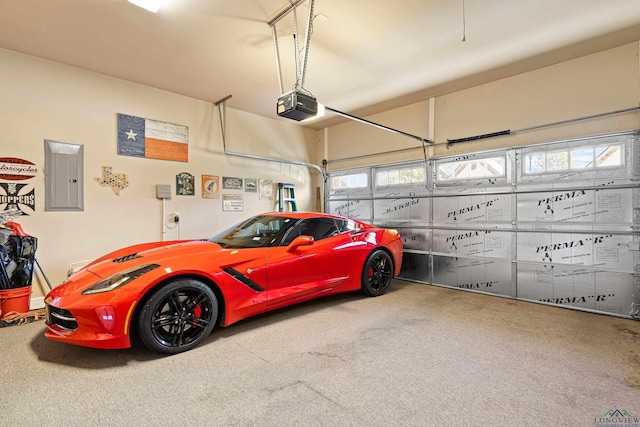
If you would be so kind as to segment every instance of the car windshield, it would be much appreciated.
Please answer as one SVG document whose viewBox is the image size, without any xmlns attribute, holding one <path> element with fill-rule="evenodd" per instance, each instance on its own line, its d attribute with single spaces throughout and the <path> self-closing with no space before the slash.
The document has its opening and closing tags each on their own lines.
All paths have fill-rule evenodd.
<svg viewBox="0 0 640 427">
<path fill-rule="evenodd" d="M 233 226 L 225 230 L 210 238 L 209 241 L 216 243 L 225 248 L 252 248 L 274 246 L 278 246 L 282 241 L 283 237 L 289 229 L 295 225 L 298 221 L 297 219 L 280 216 L 256 216 Z"/>
</svg>

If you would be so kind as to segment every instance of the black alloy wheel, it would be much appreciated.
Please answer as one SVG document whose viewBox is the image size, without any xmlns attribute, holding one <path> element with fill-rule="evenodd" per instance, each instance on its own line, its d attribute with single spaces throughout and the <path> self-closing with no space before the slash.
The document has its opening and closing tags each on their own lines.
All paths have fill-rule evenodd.
<svg viewBox="0 0 640 427">
<path fill-rule="evenodd" d="M 393 262 L 390 255 L 385 250 L 376 250 L 368 257 L 364 265 L 361 281 L 361 288 L 366 295 L 371 296 L 378 296 L 384 294 L 393 277 Z"/>
<path fill-rule="evenodd" d="M 141 341 L 150 349 L 164 354 L 177 354 L 191 349 L 208 337 L 215 325 L 218 315 L 218 304 L 217 299 L 211 288 L 201 282 L 191 279 L 180 279 L 159 288 L 145 303 L 138 318 L 138 330 Z"/>
</svg>

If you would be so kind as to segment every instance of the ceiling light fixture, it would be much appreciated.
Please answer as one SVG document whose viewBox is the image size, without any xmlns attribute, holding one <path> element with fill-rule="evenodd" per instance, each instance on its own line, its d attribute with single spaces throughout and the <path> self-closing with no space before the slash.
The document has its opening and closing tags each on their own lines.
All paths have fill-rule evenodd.
<svg viewBox="0 0 640 427">
<path fill-rule="evenodd" d="M 164 0 L 127 0 L 131 3 L 154 13 L 157 13 L 163 4 Z"/>
</svg>

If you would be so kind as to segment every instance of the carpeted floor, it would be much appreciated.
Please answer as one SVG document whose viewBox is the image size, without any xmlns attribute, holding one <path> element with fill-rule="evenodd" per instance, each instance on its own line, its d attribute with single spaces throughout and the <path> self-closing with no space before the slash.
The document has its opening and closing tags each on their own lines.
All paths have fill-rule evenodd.
<svg viewBox="0 0 640 427">
<path fill-rule="evenodd" d="M 640 322 L 395 280 L 388 294 L 378 298 L 367 298 L 357 294 L 334 296 L 254 318 L 214 332 L 204 345 L 181 355 L 162 357 L 141 349 L 106 351 L 69 346 L 44 339 L 44 322 L 33 322 L 0 330 L 3 355 L 0 371 L 3 392 L 0 401 L 0 426 L 176 426 L 528 426 L 595 426 L 609 410 L 619 410 L 640 418 Z"/>
</svg>

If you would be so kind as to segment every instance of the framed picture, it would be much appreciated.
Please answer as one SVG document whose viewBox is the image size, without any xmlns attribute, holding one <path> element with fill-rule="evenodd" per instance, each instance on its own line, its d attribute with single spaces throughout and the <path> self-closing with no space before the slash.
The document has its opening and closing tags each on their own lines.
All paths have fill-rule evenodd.
<svg viewBox="0 0 640 427">
<path fill-rule="evenodd" d="M 263 200 L 273 200 L 273 182 L 270 180 L 261 180 L 263 179 L 259 180 L 259 198 Z"/>
<path fill-rule="evenodd" d="M 243 186 L 243 180 L 242 178 L 234 177 L 223 177 L 222 188 L 225 189 L 238 190 L 242 190 Z"/>
<path fill-rule="evenodd" d="M 223 211 L 243 211 L 243 194 L 223 194 L 222 197 Z"/>
<path fill-rule="evenodd" d="M 255 179 L 249 178 L 245 178 L 244 182 L 245 184 L 245 192 L 257 192 L 257 180 Z"/>
<path fill-rule="evenodd" d="M 118 132 L 117 139 L 118 155 L 173 161 L 188 162 L 188 148 L 189 132 L 187 126 L 180 125 L 117 113 L 117 124 Z"/>
<path fill-rule="evenodd" d="M 195 184 L 194 175 L 184 172 L 176 175 L 176 195 L 195 195 Z"/>
<path fill-rule="evenodd" d="M 206 175 L 202 174 L 202 198 L 207 199 L 218 199 L 220 196 L 219 189 L 220 191 L 219 176 L 213 175 Z"/>
</svg>

